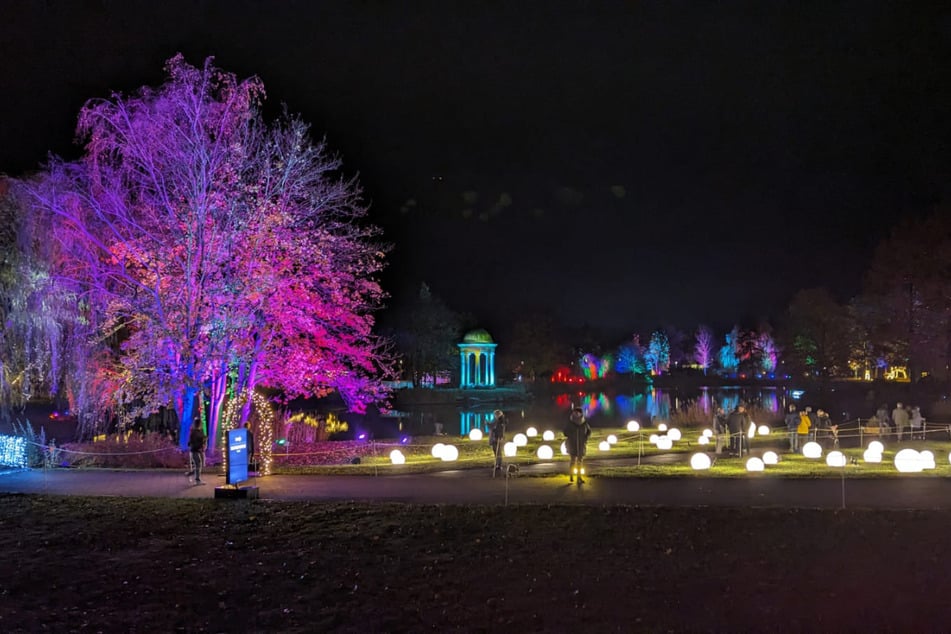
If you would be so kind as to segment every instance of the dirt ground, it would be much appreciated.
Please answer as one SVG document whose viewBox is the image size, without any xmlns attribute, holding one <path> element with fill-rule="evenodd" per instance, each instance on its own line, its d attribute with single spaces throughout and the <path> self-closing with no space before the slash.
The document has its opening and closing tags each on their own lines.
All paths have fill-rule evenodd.
<svg viewBox="0 0 951 634">
<path fill-rule="evenodd" d="M 798 632 L 885 631 L 912 632 L 947 631 L 951 607 L 951 578 L 948 574 L 950 511 L 830 511 L 753 509 L 532 506 L 501 507 L 386 505 L 0 495 L 0 631 L 7 632 L 603 632 L 730 631 Z"/>
</svg>

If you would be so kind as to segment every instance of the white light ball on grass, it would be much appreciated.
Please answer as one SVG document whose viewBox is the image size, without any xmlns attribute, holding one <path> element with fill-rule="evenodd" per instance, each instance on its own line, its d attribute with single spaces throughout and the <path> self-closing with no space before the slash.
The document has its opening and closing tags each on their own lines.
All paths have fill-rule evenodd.
<svg viewBox="0 0 951 634">
<path fill-rule="evenodd" d="M 675 442 L 681 440 L 682 436 L 682 432 L 676 428 L 672 428 L 668 430 L 667 435 L 671 440 Z"/>
<path fill-rule="evenodd" d="M 522 433 L 518 433 L 513 437 L 513 441 L 517 447 L 521 447 L 526 446 L 528 442 L 528 437 Z"/>
<path fill-rule="evenodd" d="M 400 465 L 405 464 L 406 459 L 402 452 L 398 449 L 393 449 L 395 450 L 391 451 L 389 456 L 392 464 L 396 465 Z"/>
<path fill-rule="evenodd" d="M 481 429 L 477 428 L 473 428 L 469 434 L 469 439 L 473 441 L 479 441 L 483 439 L 483 433 Z"/>
<path fill-rule="evenodd" d="M 883 443 L 877 440 L 869 442 L 868 449 L 880 454 L 884 453 L 884 447 Z"/>
<path fill-rule="evenodd" d="M 609 434 L 606 439 L 607 442 L 612 445 L 617 444 L 618 440 L 617 436 L 613 434 Z"/>
<path fill-rule="evenodd" d="M 762 459 L 756 457 L 752 457 L 747 460 L 746 464 L 746 468 L 748 472 L 761 472 L 765 470 L 765 465 Z"/>
<path fill-rule="evenodd" d="M 921 461 L 923 469 L 935 469 L 936 467 L 935 459 L 934 455 L 931 451 L 926 449 L 919 452 L 919 460 Z"/>
<path fill-rule="evenodd" d="M 708 428 L 703 430 L 703 435 L 708 438 L 709 438 L 713 437 L 714 433 L 711 429 Z"/>
<path fill-rule="evenodd" d="M 663 450 L 671 450 L 673 443 L 669 436 L 662 436 L 659 437 L 656 445 L 658 449 Z"/>
<path fill-rule="evenodd" d="M 446 445 L 443 443 L 437 443 L 433 445 L 431 451 L 431 455 L 435 458 L 441 458 L 443 452 Z"/>
<path fill-rule="evenodd" d="M 446 445 L 442 451 L 441 460 L 447 462 L 457 461 L 459 454 L 457 447 L 453 445 Z"/>
<path fill-rule="evenodd" d="M 702 445 L 706 445 L 710 442 L 708 437 L 704 435 L 701 435 L 698 439 L 698 443 Z"/>
<path fill-rule="evenodd" d="M 778 464 L 779 458 L 778 454 L 773 451 L 766 451 L 763 455 L 762 459 L 765 465 L 774 465 Z"/>
<path fill-rule="evenodd" d="M 551 447 L 547 445 L 541 445 L 537 450 L 537 457 L 542 460 L 551 460 L 553 457 L 553 451 Z"/>
<path fill-rule="evenodd" d="M 536 428 L 529 426 L 525 433 L 527 437 L 535 437 L 539 434 L 538 433 Z"/>
<path fill-rule="evenodd" d="M 704 453 L 696 453 L 691 456 L 690 463 L 693 470 L 705 470 L 710 468 L 712 463 L 708 454 Z"/>
<path fill-rule="evenodd" d="M 864 451 L 863 456 L 863 461 L 867 463 L 881 463 L 882 459 L 882 453 L 878 451 L 874 451 L 872 447 L 870 447 Z"/>
<path fill-rule="evenodd" d="M 548 442 L 553 441 L 555 440 L 555 436 L 554 432 L 550 430 L 546 430 L 543 434 L 543 440 Z"/>
<path fill-rule="evenodd" d="M 922 469 L 922 463 L 918 451 L 910 448 L 900 450 L 895 456 L 894 465 L 898 471 L 904 473 L 909 473 L 920 472 Z"/>
<path fill-rule="evenodd" d="M 560 449 L 562 455 L 568 455 L 568 452 L 566 442 L 562 442 Z"/>
<path fill-rule="evenodd" d="M 504 456 L 509 457 L 514 457 L 517 453 L 517 445 L 513 442 L 509 441 L 504 444 L 503 448 L 503 452 Z"/>
<path fill-rule="evenodd" d="M 639 422 L 635 420 L 628 421 L 626 426 L 627 430 L 631 432 L 635 432 L 639 431 L 640 427 Z"/>
<path fill-rule="evenodd" d="M 658 434 L 651 434 L 649 437 L 649 443 L 652 444 L 656 445 L 660 437 Z"/>
<path fill-rule="evenodd" d="M 662 432 L 666 432 L 668 428 L 667 424 L 665 423 L 660 423 L 658 426 L 658 431 Z"/>
<path fill-rule="evenodd" d="M 830 467 L 845 467 L 847 463 L 846 456 L 840 451 L 835 450 L 828 453 L 826 457 L 826 464 Z"/>
<path fill-rule="evenodd" d="M 609 443 L 605 440 L 604 440 L 599 443 L 598 447 L 600 451 L 609 451 L 611 447 L 610 443 Z"/>
<path fill-rule="evenodd" d="M 767 425 L 759 425 L 757 433 L 761 436 L 765 436 L 770 434 L 771 430 L 771 428 Z"/>
<path fill-rule="evenodd" d="M 814 459 L 822 458 L 822 447 L 817 442 L 811 441 L 805 444 L 802 448 L 802 455 L 807 458 Z"/>
</svg>

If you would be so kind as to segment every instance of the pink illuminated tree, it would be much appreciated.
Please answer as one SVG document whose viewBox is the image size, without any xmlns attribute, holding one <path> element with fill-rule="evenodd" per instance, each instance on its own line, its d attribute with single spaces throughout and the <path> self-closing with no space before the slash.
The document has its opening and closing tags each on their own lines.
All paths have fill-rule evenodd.
<svg viewBox="0 0 951 634">
<path fill-rule="evenodd" d="M 703 370 L 705 375 L 713 360 L 715 351 L 715 337 L 711 329 L 706 326 L 702 325 L 698 327 L 695 336 L 694 359 Z"/>
<path fill-rule="evenodd" d="M 340 161 L 310 139 L 307 125 L 288 114 L 275 124 L 265 123 L 259 108 L 265 92 L 258 78 L 240 79 L 215 67 L 210 57 L 200 69 L 189 65 L 179 54 L 167 62 L 168 80 L 162 87 L 88 102 L 79 115 L 78 135 L 86 143 L 83 158 L 76 162 L 52 161 L 45 182 L 33 188 L 34 198 L 46 213 L 66 256 L 58 272 L 60 279 L 79 286 L 92 309 L 103 315 L 101 332 L 122 333 L 121 345 L 102 372 L 116 378 L 113 397 L 132 415 L 141 415 L 172 403 L 180 415 L 180 443 L 184 445 L 199 393 L 208 399 L 209 436 L 214 438 L 225 398 L 242 398 L 258 385 L 278 389 L 288 398 L 339 392 L 355 411 L 383 395 L 380 379 L 388 374 L 391 360 L 383 344 L 372 333 L 373 315 L 384 297 L 375 277 L 384 264 L 384 250 L 376 241 L 378 230 L 362 225 L 366 211 L 356 182 L 339 177 Z"/>
</svg>

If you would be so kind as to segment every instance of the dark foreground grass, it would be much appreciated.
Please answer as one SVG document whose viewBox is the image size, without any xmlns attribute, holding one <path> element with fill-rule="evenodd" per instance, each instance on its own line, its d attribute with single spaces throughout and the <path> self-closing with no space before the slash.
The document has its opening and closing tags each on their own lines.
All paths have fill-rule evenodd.
<svg viewBox="0 0 951 634">
<path fill-rule="evenodd" d="M 177 632 L 399 632 L 804 631 L 946 631 L 951 608 L 948 566 L 951 512 L 833 511 L 547 506 L 491 507 L 332 504 L 0 495 L 0 632 Z"/>
</svg>

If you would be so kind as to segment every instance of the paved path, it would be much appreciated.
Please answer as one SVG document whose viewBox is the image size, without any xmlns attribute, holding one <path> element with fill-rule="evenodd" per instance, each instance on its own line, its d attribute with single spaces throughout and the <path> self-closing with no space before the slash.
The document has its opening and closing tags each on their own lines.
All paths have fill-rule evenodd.
<svg viewBox="0 0 951 634">
<path fill-rule="evenodd" d="M 487 469 L 413 475 L 381 476 L 270 476 L 252 481 L 259 489 L 262 500 L 342 500 L 439 504 L 553 504 L 701 506 L 769 506 L 811 508 L 841 508 L 844 501 L 847 508 L 918 509 L 951 509 L 951 479 L 928 477 L 900 477 L 885 479 L 844 479 L 838 479 L 796 480 L 754 476 L 734 479 L 716 478 L 623 479 L 590 477 L 583 486 L 569 484 L 564 477 L 552 478 L 531 477 L 493 478 Z M 215 485 L 224 485 L 223 478 L 209 474 L 207 486 L 191 486 L 181 471 L 158 471 L 56 470 L 13 471 L 0 475 L 0 492 L 76 495 L 213 498 Z"/>
</svg>

